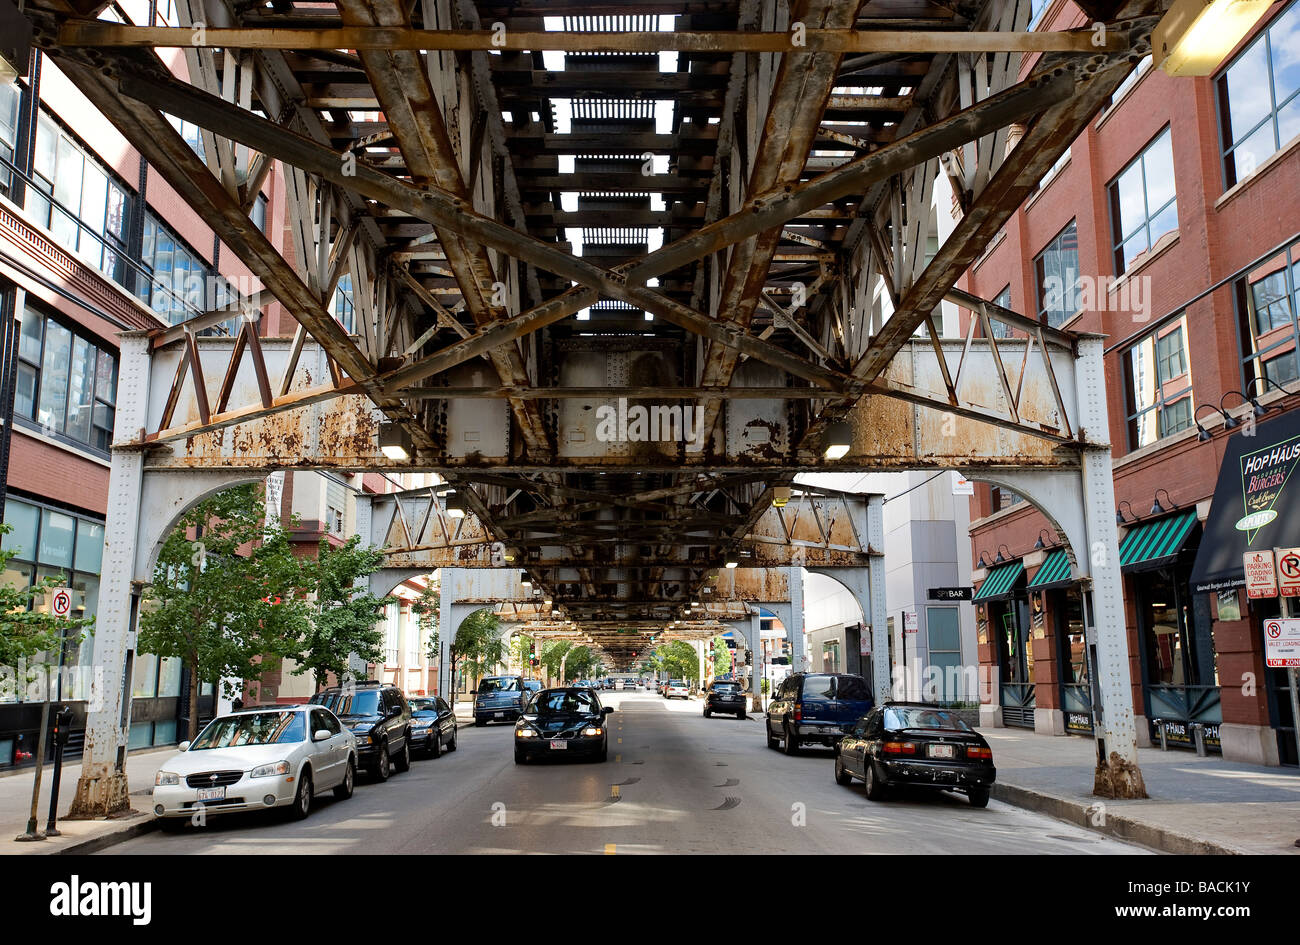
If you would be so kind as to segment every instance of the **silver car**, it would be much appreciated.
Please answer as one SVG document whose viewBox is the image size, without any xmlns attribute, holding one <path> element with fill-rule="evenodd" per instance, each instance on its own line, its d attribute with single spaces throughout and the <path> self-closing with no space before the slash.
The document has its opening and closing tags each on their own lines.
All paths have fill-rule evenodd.
<svg viewBox="0 0 1300 945">
<path fill-rule="evenodd" d="M 324 707 L 313 705 L 277 705 L 242 710 L 213 719 L 192 742 L 181 742 L 178 753 L 164 761 L 157 773 L 153 793 L 154 813 L 165 828 L 183 826 L 185 820 L 211 814 L 288 807 L 296 820 L 308 816 L 314 796 L 331 788 L 338 799 L 352 797 L 357 767 L 356 738 Z"/>
</svg>

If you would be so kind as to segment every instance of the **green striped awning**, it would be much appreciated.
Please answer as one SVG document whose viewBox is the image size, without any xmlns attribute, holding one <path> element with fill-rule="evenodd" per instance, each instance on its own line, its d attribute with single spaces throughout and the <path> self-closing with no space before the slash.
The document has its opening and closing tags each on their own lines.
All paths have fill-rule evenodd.
<svg viewBox="0 0 1300 945">
<path fill-rule="evenodd" d="M 1166 563 L 1177 555 L 1197 521 L 1196 510 L 1189 510 L 1171 516 L 1131 527 L 1120 545 L 1120 561 L 1123 570 L 1143 570 L 1160 566 Z"/>
<path fill-rule="evenodd" d="M 1053 551 L 1044 561 L 1028 584 L 1028 589 L 1043 589 L 1071 582 L 1071 564 L 1064 548 Z"/>
<path fill-rule="evenodd" d="M 1020 560 L 999 566 L 991 570 L 986 579 L 974 595 L 973 602 L 977 602 L 999 598 L 1008 594 L 1024 570 L 1023 564 Z"/>
</svg>

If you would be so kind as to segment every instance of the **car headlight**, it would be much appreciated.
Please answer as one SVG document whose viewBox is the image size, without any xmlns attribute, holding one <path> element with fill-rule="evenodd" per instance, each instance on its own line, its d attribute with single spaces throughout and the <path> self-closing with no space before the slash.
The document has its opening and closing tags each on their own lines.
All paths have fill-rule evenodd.
<svg viewBox="0 0 1300 945">
<path fill-rule="evenodd" d="M 516 737 L 523 738 L 531 738 L 540 737 L 537 731 L 531 728 L 526 727 L 516 728 Z"/>
<path fill-rule="evenodd" d="M 290 773 L 290 764 L 286 761 L 281 761 L 276 763 L 259 766 L 254 768 L 250 773 L 250 778 L 259 778 L 286 775 Z"/>
<path fill-rule="evenodd" d="M 179 774 L 160 770 L 156 772 L 155 781 L 155 786 L 174 786 L 179 785 Z"/>
<path fill-rule="evenodd" d="M 587 726 L 582 730 L 581 734 L 585 736 L 598 736 L 602 734 L 602 729 L 597 726 Z"/>
</svg>

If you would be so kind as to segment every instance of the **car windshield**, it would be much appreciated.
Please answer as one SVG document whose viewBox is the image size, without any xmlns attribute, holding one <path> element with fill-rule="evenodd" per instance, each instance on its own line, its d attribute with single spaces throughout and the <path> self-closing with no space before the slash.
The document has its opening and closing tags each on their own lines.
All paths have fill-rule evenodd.
<svg viewBox="0 0 1300 945">
<path fill-rule="evenodd" d="M 594 698 L 590 693 L 575 689 L 543 691 L 535 697 L 530 707 L 530 712 L 540 715 L 574 714 L 583 713 L 594 714 L 599 712 Z"/>
<path fill-rule="evenodd" d="M 355 692 L 343 691 L 324 693 L 316 701 L 335 712 L 339 716 L 359 715 L 366 716 L 379 714 L 379 701 L 380 693 L 376 690 L 363 690 Z"/>
<path fill-rule="evenodd" d="M 848 701 L 866 701 L 871 699 L 870 689 L 863 678 L 855 675 L 841 675 L 837 678 L 836 693 L 837 700 Z"/>
<path fill-rule="evenodd" d="M 478 688 L 480 694 L 488 694 L 500 692 L 519 692 L 519 679 L 512 677 L 496 677 L 483 679 Z"/>
<path fill-rule="evenodd" d="M 948 710 L 937 708 L 905 707 L 891 707 L 885 709 L 885 728 L 891 730 L 916 729 L 937 729 L 955 731 L 972 731 L 965 722 Z"/>
<path fill-rule="evenodd" d="M 301 742 L 306 739 L 306 726 L 303 713 L 294 712 L 268 711 L 243 713 L 219 718 L 209 723 L 190 745 L 189 751 Z"/>
</svg>

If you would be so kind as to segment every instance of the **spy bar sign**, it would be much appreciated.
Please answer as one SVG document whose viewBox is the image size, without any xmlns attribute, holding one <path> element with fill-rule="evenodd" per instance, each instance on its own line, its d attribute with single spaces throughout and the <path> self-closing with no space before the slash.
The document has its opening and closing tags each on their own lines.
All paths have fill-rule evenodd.
<svg viewBox="0 0 1300 945">
<path fill-rule="evenodd" d="M 1300 619 L 1290 618 L 1271 618 L 1264 621 L 1264 630 L 1266 665 L 1271 668 L 1300 668 Z"/>
<path fill-rule="evenodd" d="M 1260 599 L 1278 597 L 1277 575 L 1274 563 L 1274 555 L 1272 551 L 1250 551 L 1243 555 L 1245 579 L 1249 599 Z"/>
</svg>

